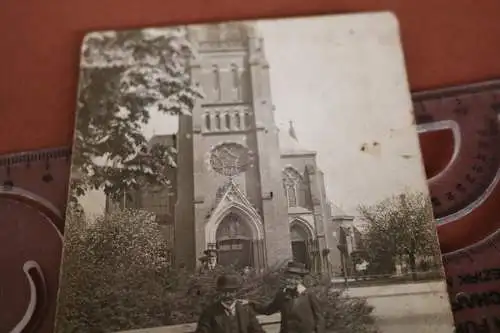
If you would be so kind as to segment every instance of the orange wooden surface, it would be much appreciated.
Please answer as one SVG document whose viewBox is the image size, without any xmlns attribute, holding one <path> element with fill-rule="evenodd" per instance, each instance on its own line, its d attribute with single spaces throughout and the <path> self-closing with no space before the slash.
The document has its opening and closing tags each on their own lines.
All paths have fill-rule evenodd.
<svg viewBox="0 0 500 333">
<path fill-rule="evenodd" d="M 429 89 L 455 84 L 470 83 L 488 79 L 500 78 L 500 19 L 500 0 L 422 0 L 418 1 L 404 0 L 310 0 L 260 0 L 246 1 L 224 0 L 192 0 L 176 1 L 154 0 L 131 1 L 115 0 L 3 0 L 0 6 L 0 135 L 0 153 L 67 145 L 71 144 L 75 104 L 80 43 L 85 32 L 90 30 L 175 24 L 199 21 L 349 12 L 360 11 L 392 10 L 399 18 L 410 83 L 413 90 Z M 500 201 L 500 194 L 497 199 L 488 204 L 493 209 Z"/>
<path fill-rule="evenodd" d="M 402 0 L 310 0 L 261 0 L 245 1 L 223 0 L 190 0 L 176 1 L 154 0 L 129 1 L 117 0 L 52 0 L 48 1 L 30 0 L 3 0 L 0 6 L 0 49 L 0 153 L 70 144 L 72 136 L 80 43 L 85 32 L 94 29 L 108 29 L 149 25 L 162 25 L 209 20 L 214 20 L 360 11 L 391 10 L 399 17 L 411 86 L 415 90 L 438 87 L 452 84 L 473 82 L 500 76 L 499 46 L 500 42 L 500 0 L 422 0 L 418 1 Z"/>
</svg>

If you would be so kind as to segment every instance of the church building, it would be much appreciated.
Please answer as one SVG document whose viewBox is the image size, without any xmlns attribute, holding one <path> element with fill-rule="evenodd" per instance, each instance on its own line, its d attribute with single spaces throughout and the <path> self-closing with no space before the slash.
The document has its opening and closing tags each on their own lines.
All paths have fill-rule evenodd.
<svg viewBox="0 0 500 333">
<path fill-rule="evenodd" d="M 338 252 L 330 206 L 326 196 L 323 174 L 316 164 L 316 152 L 300 148 L 291 123 L 288 131 L 279 130 L 275 122 L 273 102 L 271 98 L 269 66 L 265 56 L 264 43 L 253 26 L 237 23 L 214 25 L 202 25 L 189 28 L 189 38 L 199 55 L 191 64 L 191 77 L 201 88 L 206 97 L 195 106 L 191 116 L 180 116 L 177 138 L 178 163 L 174 228 L 174 250 L 176 262 L 193 267 L 205 249 L 217 249 L 219 265 L 234 264 L 261 268 L 294 258 L 305 263 L 315 271 L 331 270 L 338 265 Z"/>
<path fill-rule="evenodd" d="M 174 192 L 170 194 L 164 189 L 140 191 L 140 207 L 155 212 L 166 229 L 173 246 L 172 252 L 176 264 L 194 269 L 205 250 L 216 249 L 218 264 L 248 266 L 260 269 L 292 259 L 303 262 L 313 271 L 340 273 L 342 268 L 338 232 L 343 219 L 352 220 L 350 216 L 332 216 L 332 206 L 327 199 L 323 174 L 316 162 L 316 151 L 301 148 L 291 122 L 288 129 L 279 129 L 275 123 L 273 102 L 271 98 L 269 65 L 266 61 L 264 43 L 253 26 L 239 23 L 189 26 L 189 38 L 198 55 L 190 64 L 192 80 L 203 90 L 205 98 L 197 103 L 190 116 L 180 116 L 177 135 L 158 135 L 151 138 L 152 143 L 175 145 L 177 149 L 177 169 L 172 177 Z"/>
</svg>

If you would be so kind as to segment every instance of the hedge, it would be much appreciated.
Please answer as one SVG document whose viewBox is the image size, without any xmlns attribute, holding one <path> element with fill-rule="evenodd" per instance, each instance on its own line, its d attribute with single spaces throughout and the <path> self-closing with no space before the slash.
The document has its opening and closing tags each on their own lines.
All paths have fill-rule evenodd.
<svg viewBox="0 0 500 333">
<path fill-rule="evenodd" d="M 75 215 L 70 216 L 67 221 L 66 240 L 56 332 L 66 333 L 79 332 L 101 333 L 196 322 L 203 308 L 215 298 L 216 292 L 214 287 L 216 278 L 225 271 L 241 274 L 245 282 L 238 297 L 255 301 L 266 302 L 271 300 L 280 284 L 282 272 L 280 267 L 272 267 L 263 273 L 250 272 L 245 274 L 230 267 L 217 267 L 214 271 L 192 272 L 173 270 L 167 258 L 167 246 L 152 215 L 143 211 L 127 210 L 111 214 L 105 218 L 100 218 L 90 224 L 75 220 L 83 218 Z M 331 282 L 318 276 L 308 276 L 305 283 L 316 292 L 324 308 L 328 329 L 337 333 L 377 333 L 372 315 L 373 308 L 365 300 L 345 298 L 342 292 L 333 288 Z"/>
</svg>

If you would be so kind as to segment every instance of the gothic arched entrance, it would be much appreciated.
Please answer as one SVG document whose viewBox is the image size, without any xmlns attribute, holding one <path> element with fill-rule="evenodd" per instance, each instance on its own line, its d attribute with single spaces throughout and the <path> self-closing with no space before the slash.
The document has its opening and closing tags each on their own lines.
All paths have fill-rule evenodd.
<svg viewBox="0 0 500 333">
<path fill-rule="evenodd" d="M 293 259 L 304 264 L 310 269 L 310 264 L 309 245 L 311 237 L 310 233 L 306 227 L 302 225 L 302 223 L 293 221 L 290 227 L 290 231 L 292 251 Z"/>
<path fill-rule="evenodd" d="M 233 265 L 237 267 L 253 266 L 252 235 L 252 231 L 247 223 L 240 215 L 233 212 L 231 212 L 223 218 L 218 227 L 216 233 L 216 246 L 218 250 L 218 264 L 225 266 Z"/>
</svg>

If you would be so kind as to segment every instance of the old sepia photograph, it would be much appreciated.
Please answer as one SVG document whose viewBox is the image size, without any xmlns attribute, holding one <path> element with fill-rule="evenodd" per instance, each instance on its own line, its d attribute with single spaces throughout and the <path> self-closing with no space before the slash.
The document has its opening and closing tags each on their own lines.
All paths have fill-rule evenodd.
<svg viewBox="0 0 500 333">
<path fill-rule="evenodd" d="M 216 332 L 347 333 L 454 332 L 434 221 L 412 107 L 397 19 L 390 12 L 284 19 L 215 23 L 125 31 L 90 32 L 83 41 L 70 189 L 56 328 L 56 332 L 120 332 L 139 333 Z"/>
</svg>

